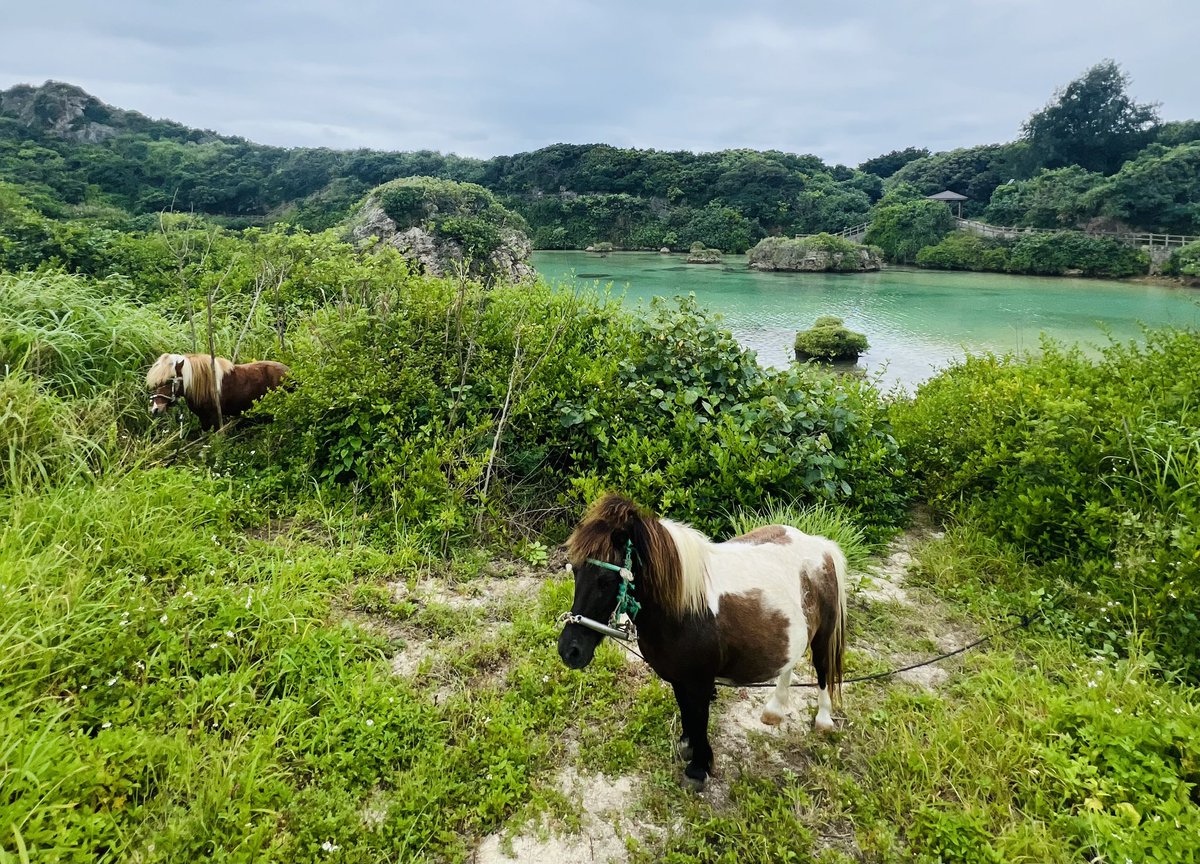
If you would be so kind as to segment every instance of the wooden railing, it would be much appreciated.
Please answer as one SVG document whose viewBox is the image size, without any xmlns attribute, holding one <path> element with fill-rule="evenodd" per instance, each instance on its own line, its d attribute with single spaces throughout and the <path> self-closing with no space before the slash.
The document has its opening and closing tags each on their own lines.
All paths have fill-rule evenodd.
<svg viewBox="0 0 1200 864">
<path fill-rule="evenodd" d="M 849 238 L 864 235 L 869 228 L 871 223 L 867 221 L 854 226 L 844 228 L 836 232 L 823 232 L 835 237 Z M 816 236 L 812 235 L 797 234 L 795 239 L 801 239 L 808 236 Z"/>
<path fill-rule="evenodd" d="M 1200 240 L 1200 236 L 1163 234 L 1149 232 L 1141 233 L 1093 231 L 1089 232 L 1075 232 L 1096 236 L 1109 238 L 1132 245 L 1165 248 L 1175 248 Z M 1052 234 L 1075 229 L 1054 229 L 1008 226 L 997 226 L 975 220 L 955 218 L 956 228 L 981 236 L 1007 238 L 1011 239 L 1034 234 Z M 854 226 L 844 228 L 836 232 L 824 232 L 836 237 L 855 238 L 865 235 L 871 224 L 867 221 Z M 814 235 L 796 235 L 797 239 Z"/>
<path fill-rule="evenodd" d="M 1167 234 L 1093 231 L 1084 233 L 1093 236 L 1105 237 L 1132 245 L 1169 248 L 1182 246 L 1200 239 L 1196 236 Z M 1069 229 L 1054 229 L 1002 226 L 996 226 L 973 220 L 955 218 L 956 228 L 982 236 L 1014 238 L 1024 235 L 1044 233 L 1058 233 Z"/>
</svg>

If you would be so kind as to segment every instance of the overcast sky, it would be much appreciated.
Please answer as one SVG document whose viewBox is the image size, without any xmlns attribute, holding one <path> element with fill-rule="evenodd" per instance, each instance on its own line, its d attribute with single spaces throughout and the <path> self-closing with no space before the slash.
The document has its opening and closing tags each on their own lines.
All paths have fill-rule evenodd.
<svg viewBox="0 0 1200 864">
<path fill-rule="evenodd" d="M 1014 139 L 1027 115 L 1046 103 L 1054 91 L 1103 58 L 1115 58 L 1133 78 L 1132 94 L 1141 101 L 1159 101 L 1164 119 L 1200 119 L 1200 0 L 882 0 L 753 2 L 623 0 L 382 2 L 321 0 L 104 0 L 0 1 L 0 88 L 52 79 L 76 83 L 109 104 L 275 145 L 428 149 L 480 157 L 530 150 L 558 142 L 704 151 L 741 147 L 807 153 L 851 165 L 886 151 L 913 145 L 939 150 Z"/>
</svg>

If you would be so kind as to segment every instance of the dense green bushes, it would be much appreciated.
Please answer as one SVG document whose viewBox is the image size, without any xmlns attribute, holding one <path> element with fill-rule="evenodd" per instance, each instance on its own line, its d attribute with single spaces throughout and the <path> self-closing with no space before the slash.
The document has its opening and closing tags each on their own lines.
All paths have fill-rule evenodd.
<svg viewBox="0 0 1200 864">
<path fill-rule="evenodd" d="M 897 403 L 893 412 L 896 432 L 924 495 L 940 507 L 975 521 L 983 530 L 1026 551 L 1051 594 L 1060 582 L 1097 644 L 1124 645 L 1126 628 L 1137 628 L 1164 666 L 1186 669 L 1192 677 L 1200 675 L 1200 655 L 1194 635 L 1200 620 L 1200 537 L 1194 529 L 1200 516 L 1200 410 L 1193 395 L 1200 390 L 1200 334 L 1168 330 L 1150 335 L 1147 346 L 1113 345 L 1099 361 L 1049 345 L 1040 359 L 971 358 L 921 386 L 913 403 Z"/>
<path fill-rule="evenodd" d="M 1003 272 L 1007 270 L 1010 256 L 1010 244 L 1000 240 L 982 237 L 967 232 L 957 231 L 948 235 L 938 243 L 921 249 L 916 256 L 918 266 L 936 269 L 955 270 L 974 270 Z"/>
<path fill-rule="evenodd" d="M 428 531 L 443 541 L 466 536 L 482 518 L 563 507 L 570 513 L 604 488 L 617 488 L 648 505 L 715 530 L 724 525 L 733 507 L 753 505 L 770 497 L 807 500 L 848 500 L 870 524 L 884 525 L 899 517 L 905 494 L 893 482 L 902 472 L 878 395 L 869 385 L 800 372 L 766 372 L 690 299 L 677 310 L 658 302 L 648 320 L 637 319 L 596 298 L 579 298 L 547 288 L 499 288 L 488 294 L 457 293 L 444 282 L 412 278 L 386 307 L 322 320 L 315 332 L 321 352 L 298 351 L 293 366 L 296 388 L 269 399 L 275 420 L 259 453 L 287 454 L 270 469 L 286 488 L 300 488 L 313 477 L 342 486 L 353 485 L 387 506 L 390 517 Z"/>
<path fill-rule="evenodd" d="M 1053 234 L 1036 234 L 1020 238 L 1012 247 L 1007 267 L 1010 272 L 1044 275 L 1062 275 L 1072 270 L 1086 276 L 1125 277 L 1147 273 L 1149 265 L 1148 255 L 1140 250 L 1113 239 L 1088 235 L 1077 232 L 1060 232 Z"/>
<path fill-rule="evenodd" d="M 1175 250 L 1164 264 L 1163 269 L 1163 274 L 1196 277 L 1200 277 L 1200 240 Z"/>
<path fill-rule="evenodd" d="M 954 216 L 943 202 L 920 198 L 915 200 L 900 200 L 890 204 L 886 198 L 873 212 L 871 224 L 864 239 L 867 243 L 880 247 L 889 260 L 902 263 L 913 262 L 922 248 L 936 244 L 955 228 Z"/>
<path fill-rule="evenodd" d="M 1024 235 L 1016 239 L 984 238 L 964 232 L 950 234 L 938 244 L 924 248 L 917 255 L 916 262 L 919 266 L 939 269 L 976 270 L 1042 275 L 1062 275 L 1073 272 L 1080 275 L 1119 278 L 1147 273 L 1149 260 L 1145 252 L 1114 239 L 1065 231 L 1050 234 L 1042 233 Z"/>
</svg>

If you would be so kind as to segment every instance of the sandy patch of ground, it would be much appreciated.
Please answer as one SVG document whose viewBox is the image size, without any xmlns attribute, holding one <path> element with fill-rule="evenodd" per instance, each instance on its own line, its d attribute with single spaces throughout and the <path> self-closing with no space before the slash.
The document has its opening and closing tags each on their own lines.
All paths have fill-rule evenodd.
<svg viewBox="0 0 1200 864">
<path fill-rule="evenodd" d="M 610 778 L 600 775 L 581 775 L 571 766 L 566 766 L 555 779 L 555 785 L 581 812 L 579 833 L 556 832 L 544 822 L 525 832 L 509 836 L 499 832 L 484 838 L 469 860 L 478 864 L 590 864 L 622 864 L 629 860 L 626 838 L 640 838 L 658 829 L 630 815 L 630 802 L 636 799 L 639 780 L 629 776 Z"/>
</svg>

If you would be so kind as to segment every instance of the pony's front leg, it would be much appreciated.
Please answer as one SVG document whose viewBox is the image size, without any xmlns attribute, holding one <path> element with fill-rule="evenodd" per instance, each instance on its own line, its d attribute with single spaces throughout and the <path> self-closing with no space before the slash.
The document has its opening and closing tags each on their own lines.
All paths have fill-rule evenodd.
<svg viewBox="0 0 1200 864">
<path fill-rule="evenodd" d="M 788 709 L 790 690 L 790 681 L 793 667 L 789 666 L 779 675 L 775 690 L 770 700 L 764 709 L 760 719 L 765 725 L 778 725 L 783 721 Z"/>
<path fill-rule="evenodd" d="M 681 685 L 674 685 L 675 695 L 680 708 L 683 731 L 681 752 L 690 750 L 688 762 L 684 772 L 684 785 L 697 792 L 702 790 L 713 765 L 713 754 L 708 737 L 708 725 L 710 705 L 710 698 L 714 684 L 713 679 L 704 682 Z"/>
<path fill-rule="evenodd" d="M 677 745 L 676 752 L 678 757 L 688 763 L 693 757 L 693 750 L 686 727 L 684 727 Z M 686 692 L 681 685 L 672 683 L 673 690 L 680 713 L 682 727 L 687 701 Z"/>
</svg>

